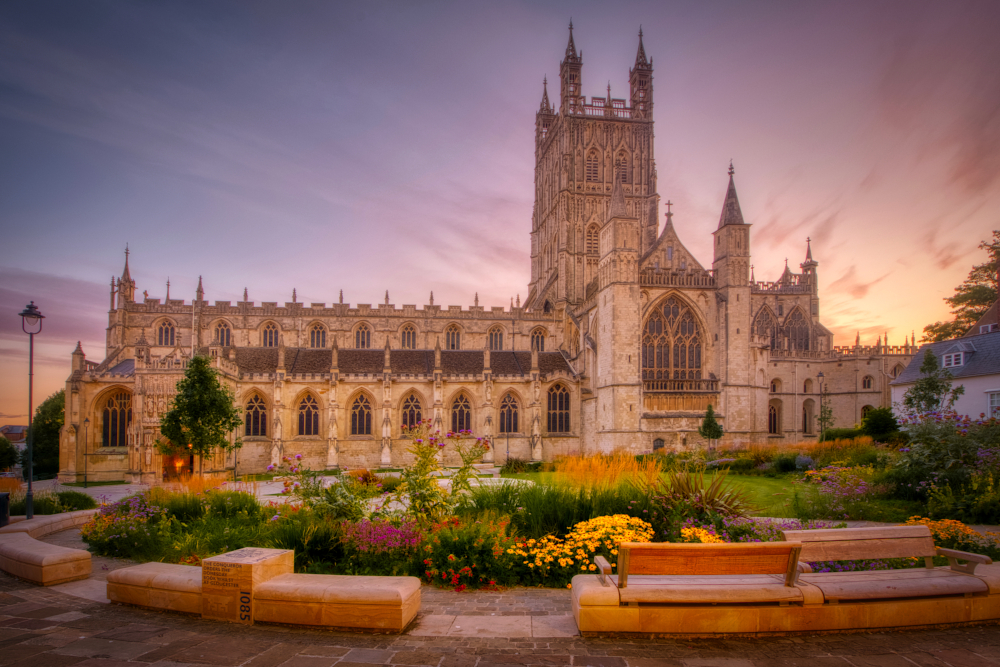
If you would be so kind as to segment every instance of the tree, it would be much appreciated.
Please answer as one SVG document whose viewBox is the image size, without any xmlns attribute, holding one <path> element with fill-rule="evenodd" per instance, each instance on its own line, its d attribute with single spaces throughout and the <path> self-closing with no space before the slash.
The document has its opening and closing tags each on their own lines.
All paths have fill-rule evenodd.
<svg viewBox="0 0 1000 667">
<path fill-rule="evenodd" d="M 229 435 L 243 423 L 239 410 L 234 404 L 234 392 L 221 384 L 207 357 L 197 356 L 192 358 L 185 372 L 185 377 L 177 385 L 177 392 L 170 410 L 161 419 L 160 431 L 167 441 L 158 443 L 158 450 L 165 454 L 176 454 L 182 451 L 197 455 L 199 459 L 199 475 L 203 474 L 203 460 L 217 449 L 228 452 L 243 446 L 238 437 L 232 442 Z"/>
<path fill-rule="evenodd" d="M 54 474 L 58 472 L 59 466 L 59 443 L 60 433 L 64 423 L 65 409 L 65 390 L 60 390 L 44 400 L 36 409 L 28 437 L 32 445 L 33 474 Z M 27 448 L 22 455 L 22 464 L 27 475 Z"/>
<path fill-rule="evenodd" d="M 958 397 L 964 394 L 964 386 L 952 387 L 953 376 L 947 369 L 939 368 L 938 359 L 929 347 L 925 352 L 920 369 L 921 377 L 904 393 L 903 406 L 911 414 L 919 414 L 933 411 L 950 410 Z"/>
<path fill-rule="evenodd" d="M 826 432 L 831 429 L 834 425 L 833 409 L 825 399 L 825 395 L 821 394 L 820 399 L 820 412 L 817 420 L 820 432 L 820 441 L 826 440 Z"/>
<path fill-rule="evenodd" d="M 1000 256 L 1000 230 L 993 230 L 991 241 L 982 241 L 978 247 L 988 252 L 988 261 L 974 266 L 963 283 L 956 288 L 953 296 L 944 298 L 952 309 L 954 320 L 934 323 L 924 327 L 923 342 L 937 342 L 962 336 L 970 329 L 998 298 L 997 272 L 998 266 L 997 261 Z"/>
<path fill-rule="evenodd" d="M 890 435 L 898 431 L 899 427 L 891 408 L 885 407 L 870 410 L 863 419 L 861 429 L 862 433 L 876 440 L 883 440 Z"/>
<path fill-rule="evenodd" d="M 5 470 L 13 467 L 17 464 L 19 457 L 19 450 L 5 437 L 0 435 L 0 468 Z"/>
<path fill-rule="evenodd" d="M 722 427 L 716 420 L 713 406 L 709 404 L 702 424 L 698 430 L 699 435 L 709 441 L 709 449 L 714 448 L 713 443 L 722 437 L 724 432 Z"/>
</svg>

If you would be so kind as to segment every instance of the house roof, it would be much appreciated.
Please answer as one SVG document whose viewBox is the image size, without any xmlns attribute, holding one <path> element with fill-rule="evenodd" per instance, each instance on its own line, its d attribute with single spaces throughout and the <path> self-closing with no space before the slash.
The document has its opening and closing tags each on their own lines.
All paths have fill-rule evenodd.
<svg viewBox="0 0 1000 667">
<path fill-rule="evenodd" d="M 940 359 L 944 355 L 956 352 L 963 352 L 963 366 L 948 368 L 955 379 L 978 376 L 1000 374 L 1000 330 L 988 333 L 922 345 L 906 368 L 890 385 L 902 385 L 914 383 L 921 377 L 920 368 L 927 350 L 933 350 L 934 355 Z"/>
</svg>

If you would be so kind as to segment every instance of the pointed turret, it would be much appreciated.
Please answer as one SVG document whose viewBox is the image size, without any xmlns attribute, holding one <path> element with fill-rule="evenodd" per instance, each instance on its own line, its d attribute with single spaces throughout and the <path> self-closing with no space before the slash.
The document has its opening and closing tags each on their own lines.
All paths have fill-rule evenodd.
<svg viewBox="0 0 1000 667">
<path fill-rule="evenodd" d="M 71 369 L 74 372 L 79 370 L 82 371 L 84 367 L 85 354 L 83 352 L 81 343 L 80 340 L 72 354 Z"/>
<path fill-rule="evenodd" d="M 855 345 L 856 347 L 860 347 L 860 333 L 861 332 L 857 331 L 856 336 L 856 340 Z"/>
<path fill-rule="evenodd" d="M 807 237 L 807 248 L 805 260 L 800 266 L 805 273 L 810 273 L 818 266 L 818 262 L 813 259 L 811 251 L 811 238 Z"/>
<path fill-rule="evenodd" d="M 573 34 L 573 25 L 572 20 L 570 20 L 569 27 L 569 37 L 565 55 L 564 62 L 579 62 L 582 57 L 582 53 L 578 55 L 575 45 Z"/>
<path fill-rule="evenodd" d="M 124 304 L 134 301 L 135 283 L 130 274 L 129 261 L 130 250 L 126 244 L 125 255 L 125 263 L 123 272 L 117 283 L 118 287 L 118 297 L 117 302 L 120 309 Z"/>
<path fill-rule="evenodd" d="M 561 96 L 561 109 L 564 114 L 575 114 L 580 112 L 582 76 L 582 53 L 577 54 L 573 36 L 573 26 L 571 21 L 569 27 L 569 39 L 564 59 L 560 64 Z"/>
<path fill-rule="evenodd" d="M 627 212 L 624 195 L 624 191 L 621 182 L 620 175 L 616 173 L 614 179 L 612 188 L 611 199 L 607 221 L 617 218 L 624 218 L 629 217 Z"/>
<path fill-rule="evenodd" d="M 547 91 L 547 76 L 543 78 L 543 94 L 539 110 L 539 113 L 544 114 L 553 114 L 553 109 L 551 105 Z"/>
<path fill-rule="evenodd" d="M 644 48 L 643 39 L 643 33 L 640 25 L 639 36 L 639 41 L 636 59 L 634 69 L 652 69 L 652 61 L 647 59 L 646 53 Z"/>
<path fill-rule="evenodd" d="M 637 119 L 652 119 L 653 93 L 652 74 L 653 64 L 652 59 L 647 59 L 643 43 L 643 34 L 640 26 L 639 35 L 639 42 L 635 64 L 630 70 L 630 95 L 632 110 L 632 118 Z"/>
<path fill-rule="evenodd" d="M 199 302 L 203 300 L 204 295 L 204 291 L 202 283 L 202 276 L 199 276 L 199 282 L 196 291 L 196 297 Z"/>
<path fill-rule="evenodd" d="M 740 207 L 734 182 L 734 168 L 731 160 L 728 173 L 729 177 L 728 187 L 719 223 L 719 230 L 727 225 L 745 224 Z"/>
</svg>

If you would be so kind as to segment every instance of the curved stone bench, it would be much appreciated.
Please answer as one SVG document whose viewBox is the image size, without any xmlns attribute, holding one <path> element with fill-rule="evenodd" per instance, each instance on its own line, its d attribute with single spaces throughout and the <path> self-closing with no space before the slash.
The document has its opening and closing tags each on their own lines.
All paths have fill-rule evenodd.
<svg viewBox="0 0 1000 667">
<path fill-rule="evenodd" d="M 202 567 L 194 566 L 151 562 L 110 572 L 107 577 L 107 596 L 110 601 L 156 609 L 167 610 L 200 615 L 202 611 Z"/>
<path fill-rule="evenodd" d="M 82 510 L 62 514 L 37 516 L 29 521 L 12 517 L 14 522 L 0 529 L 0 569 L 16 577 L 35 583 L 47 586 L 88 578 L 91 573 L 91 554 L 87 551 L 48 544 L 37 539 L 52 533 L 84 525 L 98 510 Z"/>
</svg>

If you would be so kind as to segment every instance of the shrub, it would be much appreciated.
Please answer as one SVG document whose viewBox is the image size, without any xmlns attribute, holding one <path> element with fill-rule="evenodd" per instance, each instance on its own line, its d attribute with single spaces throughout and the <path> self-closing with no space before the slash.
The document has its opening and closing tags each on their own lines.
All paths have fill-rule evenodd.
<svg viewBox="0 0 1000 667">
<path fill-rule="evenodd" d="M 799 454 L 795 458 L 795 466 L 797 470 L 803 471 L 815 469 L 815 462 L 811 457 Z"/>
<path fill-rule="evenodd" d="M 59 497 L 50 491 L 44 490 L 33 493 L 33 513 L 39 515 L 51 515 L 69 511 L 60 501 Z M 10 492 L 9 501 L 9 512 L 13 516 L 26 514 L 26 488 Z"/>
<path fill-rule="evenodd" d="M 94 552 L 103 556 L 127 558 L 142 561 L 160 559 L 170 544 L 178 527 L 177 520 L 167 516 L 165 509 L 149 502 L 148 495 L 144 493 L 127 497 L 102 507 L 92 519 L 81 527 L 81 536 Z"/>
<path fill-rule="evenodd" d="M 56 493 L 59 502 L 65 509 L 65 511 L 71 511 L 93 509 L 97 507 L 97 503 L 93 497 L 85 493 L 77 491 L 61 491 Z"/>
<path fill-rule="evenodd" d="M 726 471 L 720 471 L 707 482 L 703 470 L 695 472 L 670 471 L 648 488 L 651 506 L 648 516 L 659 541 L 675 541 L 681 538 L 680 530 L 686 521 L 692 520 L 700 524 L 714 523 L 721 517 L 747 516 L 753 509 L 743 488 L 736 487 L 728 478 Z"/>
<path fill-rule="evenodd" d="M 927 502 L 927 513 L 933 519 L 951 519 L 978 524 L 1000 524 L 1000 475 L 992 471 L 988 471 L 972 473 L 968 482 L 955 489 L 947 485 L 932 485 Z"/>
<path fill-rule="evenodd" d="M 421 532 L 415 521 L 394 522 L 387 520 L 365 520 L 358 522 L 344 521 L 341 526 L 345 557 L 336 570 L 345 574 L 364 575 L 388 575 L 392 576 L 408 574 L 412 559 L 416 553 L 422 537 Z"/>
<path fill-rule="evenodd" d="M 865 434 L 860 431 L 860 430 L 852 428 L 832 428 L 824 430 L 823 434 L 823 440 L 853 439 Z"/>
<path fill-rule="evenodd" d="M 895 417 L 891 408 L 887 407 L 871 409 L 864 418 L 860 429 L 862 433 L 876 440 L 884 442 L 892 434 L 899 431 L 899 425 Z"/>
<path fill-rule="evenodd" d="M 797 467 L 796 460 L 796 455 L 793 453 L 784 453 L 775 457 L 772 462 L 774 470 L 779 473 L 787 473 L 796 471 Z"/>
<path fill-rule="evenodd" d="M 985 555 L 996 561 L 1000 559 L 1000 534 L 989 532 L 983 535 L 959 521 L 951 520 L 936 521 L 918 516 L 912 516 L 906 521 L 906 525 L 925 525 L 929 527 L 936 546 Z"/>
<path fill-rule="evenodd" d="M 521 583 L 513 568 L 514 557 L 509 550 L 516 544 L 508 532 L 509 520 L 487 511 L 477 519 L 463 519 L 453 518 L 431 526 L 414 564 L 415 571 L 422 572 L 425 581 L 441 586 L 449 586 L 459 591 L 469 588 L 490 588 Z"/>
<path fill-rule="evenodd" d="M 401 477 L 394 475 L 386 475 L 380 478 L 381 490 L 384 493 L 394 493 L 402 482 Z"/>
<path fill-rule="evenodd" d="M 307 572 L 328 574 L 337 573 L 338 565 L 342 567 L 346 562 L 346 551 L 343 542 L 342 522 L 328 519 L 306 509 L 286 506 L 274 508 L 276 512 L 267 523 L 261 542 L 266 547 L 294 550 L 295 568 L 297 572 Z"/>
<path fill-rule="evenodd" d="M 534 472 L 540 471 L 543 464 L 540 462 L 531 462 L 515 457 L 510 457 L 501 468 L 501 473 L 510 474 Z"/>
</svg>

